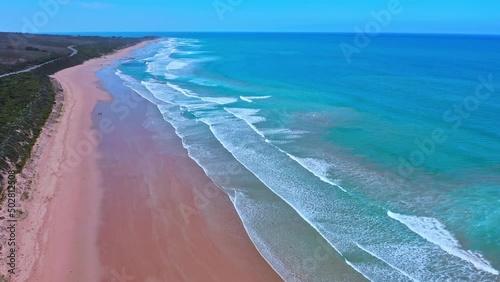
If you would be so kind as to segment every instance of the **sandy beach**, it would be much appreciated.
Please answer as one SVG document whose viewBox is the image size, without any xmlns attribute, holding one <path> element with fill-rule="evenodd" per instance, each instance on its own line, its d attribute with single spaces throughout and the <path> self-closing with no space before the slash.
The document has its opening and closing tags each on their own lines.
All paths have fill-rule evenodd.
<svg viewBox="0 0 500 282">
<path fill-rule="evenodd" d="M 46 127 L 35 148 L 32 159 L 25 170 L 24 175 L 32 175 L 32 200 L 23 205 L 29 216 L 19 224 L 19 272 L 15 277 L 15 281 L 98 281 L 100 275 L 97 248 L 95 247 L 96 231 L 98 224 L 101 193 L 100 177 L 96 167 L 98 152 L 94 148 L 82 148 L 86 155 L 78 166 L 70 166 L 72 155 L 82 145 L 81 140 L 86 140 L 92 128 L 91 115 L 97 101 L 110 99 L 109 94 L 99 89 L 96 73 L 103 65 L 109 64 L 111 60 L 128 56 L 133 51 L 146 45 L 146 42 L 121 50 L 111 55 L 88 61 L 81 65 L 61 71 L 53 76 L 62 85 L 63 95 L 58 97 L 58 102 L 64 104 L 57 120 L 52 120 Z"/>
<path fill-rule="evenodd" d="M 62 90 L 58 95 L 56 109 L 38 141 L 32 157 L 19 181 L 20 185 L 31 185 L 31 199 L 22 205 L 29 215 L 19 225 L 19 262 L 14 281 L 277 281 L 281 280 L 259 254 L 249 239 L 227 195 L 218 192 L 201 210 L 194 194 L 216 187 L 197 165 L 188 158 L 178 139 L 169 140 L 172 154 L 155 154 L 151 151 L 129 149 L 124 139 L 129 133 L 140 138 L 136 140 L 145 148 L 154 148 L 153 134 L 141 126 L 146 111 L 135 111 L 136 121 L 127 120 L 127 131 L 116 131 L 103 137 L 95 108 L 98 102 L 111 103 L 111 95 L 103 90 L 96 75 L 101 68 L 114 60 L 128 56 L 135 50 L 144 47 L 146 42 L 101 58 L 91 60 L 81 65 L 64 70 L 54 75 Z M 133 166 L 136 159 L 142 157 L 143 161 L 155 168 L 154 172 L 143 175 L 147 166 Z M 114 124 L 121 122 L 115 117 Z"/>
</svg>

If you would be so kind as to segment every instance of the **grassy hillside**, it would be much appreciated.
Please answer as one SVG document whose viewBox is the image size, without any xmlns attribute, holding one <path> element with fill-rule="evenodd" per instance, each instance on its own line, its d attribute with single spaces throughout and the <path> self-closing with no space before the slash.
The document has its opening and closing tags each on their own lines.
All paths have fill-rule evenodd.
<svg viewBox="0 0 500 282">
<path fill-rule="evenodd" d="M 6 170 L 13 169 L 20 171 L 31 154 L 31 150 L 37 139 L 41 130 L 52 110 L 55 99 L 55 90 L 50 80 L 49 75 L 66 68 L 80 64 L 89 59 L 111 53 L 116 50 L 151 38 L 119 38 L 85 37 L 36 35 L 26 43 L 25 49 L 15 50 L 7 48 L 5 44 L 9 44 L 9 34 L 0 33 L 0 58 L 0 75 L 2 67 L 5 72 L 16 71 L 55 58 L 59 59 L 33 71 L 6 77 L 0 79 L 0 184 L 3 180 L 3 175 Z M 76 44 L 74 48 L 78 50 L 78 54 L 72 57 L 67 57 L 72 52 L 65 47 Z M 33 47 L 48 52 L 36 51 Z M 43 53 L 34 55 L 33 56 L 33 52 Z M 11 63 L 15 61 L 19 63 Z"/>
</svg>

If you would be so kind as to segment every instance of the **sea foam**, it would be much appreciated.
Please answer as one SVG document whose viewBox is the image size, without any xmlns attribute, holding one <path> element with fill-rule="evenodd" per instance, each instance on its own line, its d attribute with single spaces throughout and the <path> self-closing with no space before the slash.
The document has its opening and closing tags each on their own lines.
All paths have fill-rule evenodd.
<svg viewBox="0 0 500 282">
<path fill-rule="evenodd" d="M 193 91 L 183 88 L 178 85 L 177 85 L 170 83 L 165 84 L 167 85 L 173 89 L 181 93 L 187 97 L 197 99 L 205 102 L 218 104 L 219 105 L 224 105 L 233 103 L 237 102 L 237 98 L 227 97 L 212 97 L 200 96 L 196 95 Z"/>
<path fill-rule="evenodd" d="M 417 282 L 419 282 L 419 280 L 413 277 L 408 273 L 402 269 L 392 264 L 386 260 L 382 257 L 379 256 L 373 252 L 370 251 L 364 247 L 359 244 L 356 244 L 356 246 L 365 252 L 378 259 L 382 261 L 388 265 L 390 267 L 402 274 L 411 280 Z"/>
<path fill-rule="evenodd" d="M 330 180 L 328 177 L 329 170 L 332 168 L 332 165 L 323 160 L 319 159 L 309 158 L 300 158 L 290 154 L 288 152 L 278 149 L 287 155 L 292 159 L 298 163 L 303 167 L 312 173 L 322 181 L 338 188 L 345 192 L 348 192 L 340 184 L 339 180 Z"/>
<path fill-rule="evenodd" d="M 408 216 L 387 211 L 388 216 L 402 223 L 415 233 L 426 240 L 436 245 L 449 254 L 471 263 L 477 268 L 495 275 L 499 275 L 499 271 L 493 268 L 488 261 L 483 258 L 480 254 L 469 251 L 471 250 L 466 251 L 462 249 L 460 244 L 456 238 L 448 231 L 446 229 L 445 225 L 433 218 L 426 217 Z"/>
<path fill-rule="evenodd" d="M 255 103 L 254 102 L 253 100 L 264 99 L 268 99 L 272 97 L 273 96 L 240 96 L 240 99 L 247 102 L 251 103 Z"/>
<path fill-rule="evenodd" d="M 188 66 L 189 64 L 189 62 L 185 61 L 177 60 L 170 63 L 166 66 L 166 70 L 168 71 L 179 70 L 184 68 Z"/>
<path fill-rule="evenodd" d="M 258 129 L 254 124 L 262 122 L 266 121 L 265 120 L 265 118 L 256 115 L 260 110 L 255 109 L 233 108 L 224 108 L 225 111 L 232 114 L 236 117 L 242 120 L 256 133 L 265 139 L 266 142 L 270 142 L 269 141 L 261 130 Z"/>
</svg>

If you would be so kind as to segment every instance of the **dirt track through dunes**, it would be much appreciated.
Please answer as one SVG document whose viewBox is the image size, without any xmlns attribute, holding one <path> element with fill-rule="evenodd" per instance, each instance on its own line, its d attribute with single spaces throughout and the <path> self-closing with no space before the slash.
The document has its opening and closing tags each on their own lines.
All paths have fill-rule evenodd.
<svg viewBox="0 0 500 282">
<path fill-rule="evenodd" d="M 17 74 L 28 72 L 36 69 L 40 67 L 48 64 L 61 59 L 62 58 L 57 58 L 41 64 L 39 64 L 23 70 L 0 75 L 0 78 L 2 78 Z M 78 50 L 74 48 L 76 46 L 74 45 L 72 46 L 68 46 L 67 48 L 73 52 L 67 57 L 72 57 L 76 55 L 78 52 Z"/>
</svg>

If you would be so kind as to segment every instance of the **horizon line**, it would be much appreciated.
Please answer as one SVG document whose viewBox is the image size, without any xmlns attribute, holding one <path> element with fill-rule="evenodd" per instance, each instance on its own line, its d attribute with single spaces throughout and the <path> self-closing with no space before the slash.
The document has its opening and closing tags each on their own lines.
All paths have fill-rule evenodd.
<svg viewBox="0 0 500 282">
<path fill-rule="evenodd" d="M 233 34 L 243 33 L 250 34 L 342 34 L 346 35 L 351 34 L 359 34 L 359 32 L 335 31 L 58 31 L 35 33 L 26 33 L 18 31 L 0 31 L 0 33 L 19 33 L 23 34 L 46 35 L 67 35 L 97 33 L 104 33 L 108 34 L 119 33 L 151 33 L 152 37 L 156 33 L 186 33 L 184 34 L 192 33 L 215 34 L 215 33 L 222 34 L 220 33 Z M 361 34 L 376 35 L 446 35 L 451 35 L 458 36 L 462 35 L 473 36 L 500 36 L 500 33 L 459 33 L 429 32 L 385 32 L 375 33 L 365 32 Z"/>
</svg>

